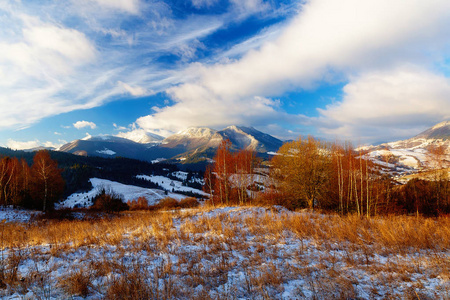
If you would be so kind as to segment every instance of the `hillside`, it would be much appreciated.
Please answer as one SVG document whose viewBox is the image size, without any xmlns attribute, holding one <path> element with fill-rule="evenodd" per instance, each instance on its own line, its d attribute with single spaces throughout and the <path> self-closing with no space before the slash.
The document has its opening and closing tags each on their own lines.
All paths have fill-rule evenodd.
<svg viewBox="0 0 450 300">
<path fill-rule="evenodd" d="M 157 175 L 166 175 L 178 171 L 177 165 L 163 163 L 157 164 L 123 157 L 107 158 L 94 156 L 90 157 L 75 155 L 59 151 L 49 151 L 51 158 L 57 161 L 58 167 L 62 169 L 63 178 L 66 184 L 64 195 L 66 197 L 74 193 L 88 191 L 93 188 L 89 180 L 92 178 L 100 178 L 119 182 L 124 184 L 128 184 L 148 188 L 162 188 L 157 184 L 150 181 L 137 179 L 136 175 L 140 174 Z M 16 157 L 24 160 L 31 166 L 33 162 L 34 153 L 23 151 L 16 151 L 0 147 L 0 156 Z"/>
<path fill-rule="evenodd" d="M 450 167 L 450 121 L 445 121 L 435 125 L 416 135 L 408 139 L 383 144 L 375 146 L 369 146 L 361 147 L 361 149 L 368 152 L 368 156 L 375 162 L 384 167 L 385 171 L 395 176 L 401 176 L 420 171 L 425 169 L 434 167 L 436 163 L 432 154 L 433 149 L 441 148 L 443 151 L 440 164 L 444 167 Z"/>
</svg>

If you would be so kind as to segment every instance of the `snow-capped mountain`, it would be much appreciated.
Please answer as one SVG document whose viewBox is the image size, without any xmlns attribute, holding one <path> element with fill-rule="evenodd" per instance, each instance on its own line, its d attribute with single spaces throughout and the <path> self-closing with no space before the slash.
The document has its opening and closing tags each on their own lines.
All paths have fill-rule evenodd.
<svg viewBox="0 0 450 300">
<path fill-rule="evenodd" d="M 253 150 L 263 155 L 270 151 L 276 152 L 282 144 L 282 141 L 259 131 L 251 127 L 231 126 L 219 131 L 204 127 L 192 127 L 177 133 L 157 142 L 153 141 L 149 143 L 142 143 L 143 139 L 138 139 L 138 137 L 142 137 L 142 133 L 126 138 L 115 136 L 107 136 L 87 137 L 86 139 L 76 140 L 61 147 L 60 151 L 81 155 L 109 157 L 121 156 L 149 161 L 158 160 L 167 160 L 180 163 L 194 163 L 210 161 L 214 156 L 217 149 L 223 140 L 229 139 L 232 144 L 232 150 L 245 149 Z"/>
<path fill-rule="evenodd" d="M 237 150 L 242 149 L 253 150 L 263 155 L 270 151 L 277 151 L 281 146 L 283 142 L 267 134 L 261 132 L 251 127 L 235 126 L 231 126 L 219 131 L 213 129 L 201 127 L 192 127 L 180 132 L 165 139 L 159 147 L 179 152 L 171 159 L 186 163 L 196 163 L 202 161 L 208 161 L 213 158 L 217 149 L 222 142 L 228 139 L 232 144 L 232 150 Z"/>
<path fill-rule="evenodd" d="M 432 156 L 429 151 L 434 147 L 442 147 L 445 152 L 443 158 L 443 166 L 450 166 L 450 121 L 444 121 L 420 133 L 409 139 L 387 143 L 376 146 L 360 147 L 364 150 L 367 150 L 369 155 L 374 162 L 384 166 L 392 171 L 402 174 L 417 171 L 432 166 Z"/>
<path fill-rule="evenodd" d="M 218 133 L 225 139 L 229 139 L 236 148 L 243 149 L 253 150 L 260 153 L 266 153 L 270 151 L 277 151 L 281 146 L 283 142 L 280 140 L 272 136 L 259 131 L 252 127 L 234 126 L 229 126 Z"/>
<path fill-rule="evenodd" d="M 96 136 L 90 137 L 73 141 L 60 147 L 59 151 L 85 156 L 115 157 L 119 156 L 143 160 L 147 160 L 146 153 L 148 146 L 144 144 L 137 143 L 128 139 L 115 136 Z"/>
<path fill-rule="evenodd" d="M 222 140 L 221 136 L 217 134 L 216 130 L 204 127 L 191 127 L 168 137 L 162 141 L 162 147 L 169 148 L 185 148 L 185 151 L 195 149 L 207 145 L 214 146 L 218 147 L 218 146 Z"/>
<path fill-rule="evenodd" d="M 157 143 L 161 142 L 161 141 L 165 138 L 161 136 L 153 133 L 147 132 L 145 130 L 141 129 L 137 129 L 129 132 L 121 132 L 116 136 L 123 138 L 134 141 L 134 142 L 142 144 Z"/>
</svg>

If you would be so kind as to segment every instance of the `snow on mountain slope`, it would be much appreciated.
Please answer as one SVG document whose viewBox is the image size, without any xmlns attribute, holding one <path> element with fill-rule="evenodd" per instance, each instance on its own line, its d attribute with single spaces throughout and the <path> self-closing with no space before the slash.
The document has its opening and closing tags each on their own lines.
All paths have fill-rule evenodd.
<svg viewBox="0 0 450 300">
<path fill-rule="evenodd" d="M 216 130 L 204 127 L 191 127 L 181 131 L 171 137 L 183 136 L 187 136 L 193 138 L 209 138 L 213 136 L 217 131 Z"/>
<path fill-rule="evenodd" d="M 96 150 L 97 153 L 109 155 L 114 155 L 117 153 L 109 149 L 105 148 L 103 149 L 105 150 Z"/>
<path fill-rule="evenodd" d="M 282 141 L 262 132 L 250 127 L 236 126 L 231 126 L 219 131 L 204 127 L 191 127 L 170 136 L 161 141 L 161 137 L 146 132 L 142 130 L 137 130 L 127 133 L 121 133 L 116 136 L 91 136 L 65 144 L 58 150 L 80 155 L 93 156 L 114 157 L 118 156 L 148 161 L 155 161 L 168 160 L 172 162 L 179 162 L 193 164 L 201 163 L 205 164 L 214 156 L 217 149 L 224 140 L 229 139 L 232 144 L 232 150 L 249 149 L 265 155 L 270 151 L 275 152 L 281 147 Z"/>
<path fill-rule="evenodd" d="M 125 203 L 126 202 L 137 199 L 140 197 L 145 197 L 150 205 L 156 205 L 162 198 L 171 197 L 180 200 L 187 197 L 187 196 L 175 193 L 165 193 L 165 191 L 157 189 L 151 189 L 128 185 L 108 180 L 96 178 L 91 178 L 90 181 L 93 187 L 90 191 L 82 193 L 75 193 L 71 195 L 66 199 L 55 206 L 59 208 L 89 207 L 93 204 L 92 200 L 104 187 L 106 191 L 110 190 L 122 195 L 123 195 Z M 170 179 L 166 178 L 169 183 Z"/>
<path fill-rule="evenodd" d="M 450 138 L 450 121 L 446 121 L 439 123 L 419 134 L 412 138 L 415 139 L 420 139 L 418 138 L 427 139 L 435 139 L 449 140 Z"/>
<path fill-rule="evenodd" d="M 168 137 L 162 141 L 163 147 L 170 148 L 182 147 L 186 150 L 190 150 L 198 148 L 206 145 L 212 142 L 217 141 L 217 146 L 220 144 L 221 140 L 220 136 L 217 135 L 217 131 L 213 129 L 202 127 L 191 127 Z"/>
<path fill-rule="evenodd" d="M 150 156 L 148 152 L 149 146 L 150 144 L 143 144 L 137 143 L 131 140 L 115 136 L 98 136 L 92 137 L 92 136 L 85 139 L 81 139 L 73 141 L 60 147 L 59 151 L 80 155 L 91 156 L 97 156 L 110 158 L 120 156 L 129 158 L 149 161 L 157 157 Z"/>
<path fill-rule="evenodd" d="M 230 126 L 219 132 L 224 138 L 225 139 L 229 139 L 236 148 L 254 150 L 256 151 L 259 143 L 254 136 L 248 134 L 238 127 L 236 126 Z"/>
<path fill-rule="evenodd" d="M 144 144 L 155 143 L 159 143 L 165 138 L 163 137 L 153 133 L 147 132 L 145 130 L 141 129 L 137 129 L 129 132 L 121 132 L 116 136 L 118 137 L 125 138 L 129 140 L 133 141 L 137 143 Z"/>
<path fill-rule="evenodd" d="M 376 146 L 370 146 L 360 147 L 361 150 L 368 151 L 368 156 L 376 163 L 389 169 L 387 172 L 399 175 L 412 172 L 416 172 L 427 168 L 434 167 L 433 155 L 429 151 L 436 147 L 442 147 L 446 153 L 442 156 L 441 166 L 446 167 L 450 166 L 450 121 L 444 121 L 420 133 L 409 139 L 386 143 Z"/>
</svg>

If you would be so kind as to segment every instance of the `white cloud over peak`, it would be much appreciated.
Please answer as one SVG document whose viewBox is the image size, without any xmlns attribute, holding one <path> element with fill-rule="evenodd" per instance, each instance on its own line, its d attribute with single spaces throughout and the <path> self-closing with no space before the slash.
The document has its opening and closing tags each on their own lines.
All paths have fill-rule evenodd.
<svg viewBox="0 0 450 300">
<path fill-rule="evenodd" d="M 223 123 L 252 124 L 258 126 L 258 122 L 275 123 L 285 116 L 276 103 L 268 98 L 277 96 L 291 90 L 312 88 L 323 82 L 350 82 L 345 91 L 350 96 L 352 88 L 363 84 L 371 73 L 392 74 L 391 78 L 408 83 L 407 75 L 398 73 L 398 68 L 405 65 L 413 65 L 420 69 L 432 69 L 435 62 L 442 61 L 450 47 L 450 1 L 438 0 L 428 2 L 413 0 L 408 2 L 381 0 L 347 0 L 343 1 L 325 0 L 312 0 L 305 3 L 296 18 L 286 25 L 277 39 L 265 42 L 258 50 L 251 50 L 240 59 L 232 62 L 210 65 L 196 63 L 190 66 L 189 73 L 195 78 L 189 82 L 168 89 L 168 93 L 176 103 L 172 106 L 154 110 L 154 114 L 138 119 L 136 123 L 145 129 L 168 128 L 172 129 L 195 125 L 216 126 Z M 427 102 L 422 97 L 415 100 L 411 98 L 400 101 L 404 111 L 397 109 L 387 113 L 390 118 L 410 122 L 419 120 L 418 114 L 428 120 L 431 115 L 443 117 L 440 108 Z M 351 122 L 372 122 L 375 127 L 384 125 L 383 117 L 373 118 L 374 110 L 361 110 L 360 114 L 346 114 Z M 364 88 L 352 102 L 355 107 L 366 106 L 374 92 Z M 398 90 L 382 84 L 377 84 L 378 93 L 392 99 Z M 322 116 L 332 123 L 337 114 L 330 108 L 328 113 L 322 110 Z M 424 91 L 434 95 L 439 92 L 432 89 L 439 88 L 436 84 Z M 351 131 L 341 127 L 341 134 L 355 137 Z M 380 105 L 377 112 L 389 111 L 389 107 Z M 341 110 L 350 99 L 343 99 Z M 299 116 L 298 122 L 302 122 L 303 116 Z"/>
<path fill-rule="evenodd" d="M 324 134 L 351 137 L 368 136 L 376 140 L 385 124 L 412 124 L 420 121 L 419 126 L 444 119 L 446 86 L 450 72 L 450 2 L 446 0 L 411 0 L 407 1 L 375 0 L 309 0 L 299 3 L 274 5 L 274 1 L 252 0 L 237 1 L 191 0 L 194 6 L 205 9 L 218 5 L 228 11 L 208 15 L 204 10 L 198 14 L 172 11 L 172 2 L 129 0 L 81 0 L 77 1 L 56 1 L 42 9 L 40 4 L 18 1 L 0 2 L 0 129 L 24 127 L 52 115 L 99 106 L 127 95 L 140 97 L 166 91 L 172 101 L 155 104 L 152 115 L 140 117 L 134 124 L 147 131 L 168 134 L 194 125 L 220 127 L 231 124 L 250 125 L 261 128 L 278 128 L 281 122 L 294 131 L 297 124 L 315 125 Z M 324 84 L 346 84 L 343 98 L 321 110 L 316 118 L 291 113 L 283 98 L 286 92 L 317 88 Z M 270 15 L 273 21 L 278 13 L 286 20 L 267 27 L 252 35 L 224 41 L 212 34 L 223 29 L 226 34 L 234 35 L 232 28 L 253 13 L 262 19 Z M 426 100 L 426 94 L 433 95 L 433 100 Z M 390 104 L 393 108 L 384 107 L 381 103 Z M 364 130 L 356 127 L 364 123 Z M 203 48 L 216 43 L 211 49 Z M 429 85 L 419 84 L 422 79 Z M 400 92 L 406 96 L 397 97 Z"/>
<path fill-rule="evenodd" d="M 95 123 L 86 121 L 82 120 L 84 121 L 78 121 L 72 125 L 77 129 L 81 129 L 83 128 L 90 127 L 91 129 L 95 129 L 97 127 Z"/>
<path fill-rule="evenodd" d="M 404 67 L 392 71 L 370 72 L 357 77 L 344 87 L 344 95 L 342 100 L 319 110 L 320 116 L 317 120 L 317 124 L 327 136 L 335 136 L 345 138 L 356 138 L 363 142 L 378 139 L 386 135 L 396 138 L 401 138 L 405 136 L 412 136 L 416 133 L 443 120 L 450 120 L 450 78 L 439 75 L 426 70 L 408 67 Z"/>
<path fill-rule="evenodd" d="M 139 127 L 149 131 L 154 131 L 160 128 L 163 128 L 173 133 L 184 129 L 191 126 L 210 126 L 216 128 L 227 126 L 231 124 L 252 124 L 256 126 L 264 123 L 269 119 L 273 121 L 277 118 L 281 120 L 282 116 L 275 108 L 280 104 L 276 101 L 261 97 L 255 97 L 242 102 L 240 98 L 229 99 L 222 101 L 213 96 L 209 97 L 207 90 L 199 90 L 191 93 L 192 97 L 187 98 L 188 92 L 190 88 L 198 88 L 198 86 L 191 86 L 185 85 L 185 89 L 171 91 L 173 99 L 178 102 L 179 97 L 183 97 L 183 102 L 179 102 L 173 106 L 161 108 L 154 108 L 155 114 L 139 118 L 136 122 Z M 202 98 L 197 97 L 202 94 Z"/>
<path fill-rule="evenodd" d="M 91 137 L 93 136 L 88 133 L 85 134 L 87 135 L 83 138 L 81 139 L 84 140 L 89 140 L 91 138 L 93 138 Z"/>
</svg>

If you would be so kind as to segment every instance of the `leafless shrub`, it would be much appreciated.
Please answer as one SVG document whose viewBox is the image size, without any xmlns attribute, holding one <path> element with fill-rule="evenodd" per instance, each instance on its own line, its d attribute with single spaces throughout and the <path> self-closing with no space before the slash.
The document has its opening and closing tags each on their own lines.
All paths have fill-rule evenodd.
<svg viewBox="0 0 450 300">
<path fill-rule="evenodd" d="M 85 297 L 89 295 L 90 290 L 92 287 L 92 274 L 90 274 L 89 270 L 83 269 L 81 268 L 63 277 L 59 280 L 59 284 L 66 293 L 71 296 L 78 296 Z"/>
</svg>

